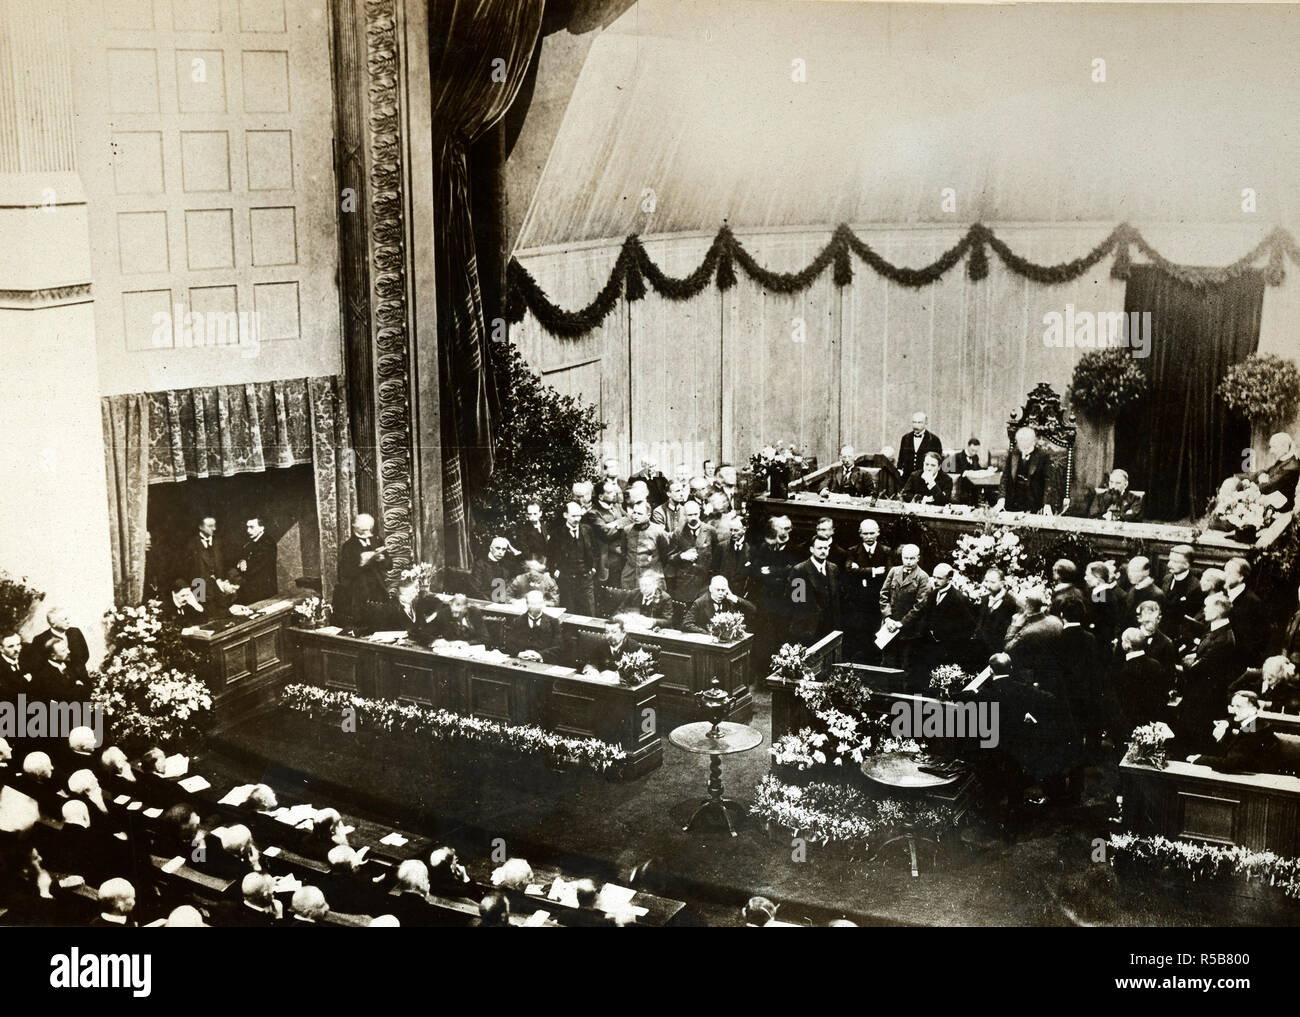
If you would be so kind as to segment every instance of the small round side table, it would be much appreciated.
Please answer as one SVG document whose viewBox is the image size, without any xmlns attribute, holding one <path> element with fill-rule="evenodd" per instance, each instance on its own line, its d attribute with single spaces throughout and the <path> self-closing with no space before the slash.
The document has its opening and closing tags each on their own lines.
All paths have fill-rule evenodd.
<svg viewBox="0 0 1300 1017">
<path fill-rule="evenodd" d="M 669 738 L 674 745 L 687 752 L 709 756 L 708 798 L 701 803 L 683 827 L 683 831 L 689 831 L 704 812 L 712 807 L 720 811 L 732 837 L 738 836 L 728 812 L 729 808 L 744 809 L 743 803 L 724 797 L 721 777 L 723 756 L 749 751 L 763 742 L 763 733 L 748 725 L 724 721 L 715 725 L 705 720 L 680 726 L 671 731 Z"/>
</svg>

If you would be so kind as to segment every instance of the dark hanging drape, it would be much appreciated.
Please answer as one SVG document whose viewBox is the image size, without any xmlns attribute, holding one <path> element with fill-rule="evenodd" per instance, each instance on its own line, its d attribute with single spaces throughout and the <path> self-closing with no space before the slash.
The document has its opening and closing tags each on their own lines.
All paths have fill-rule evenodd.
<svg viewBox="0 0 1300 1017">
<path fill-rule="evenodd" d="M 435 261 L 442 412 L 446 565 L 464 567 L 469 561 L 466 501 L 471 490 L 491 476 L 498 409 L 497 392 L 489 380 L 485 325 L 475 249 L 468 156 L 469 147 L 499 121 L 514 100 L 530 64 L 542 22 L 543 0 L 445 0 L 430 6 L 430 45 L 434 171 Z"/>
<path fill-rule="evenodd" d="M 1223 478 L 1242 470 L 1243 450 L 1250 446 L 1250 428 L 1218 399 L 1214 392 L 1229 366 L 1246 358 L 1257 349 L 1265 278 L 1262 272 L 1251 270 L 1224 282 L 1193 286 L 1176 279 L 1153 266 L 1132 266 L 1128 280 L 1125 303 L 1127 312 L 1151 312 L 1152 337 L 1149 357 L 1137 360 L 1151 383 L 1148 397 L 1116 421 L 1115 466 L 1129 470 L 1132 487 L 1146 491 L 1146 517 L 1159 521 L 1201 516 Z"/>
</svg>

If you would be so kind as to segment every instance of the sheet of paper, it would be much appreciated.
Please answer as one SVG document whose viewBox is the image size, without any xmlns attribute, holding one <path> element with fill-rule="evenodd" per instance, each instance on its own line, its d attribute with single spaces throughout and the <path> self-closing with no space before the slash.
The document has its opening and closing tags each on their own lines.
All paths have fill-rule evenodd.
<svg viewBox="0 0 1300 1017">
<path fill-rule="evenodd" d="M 206 779 L 199 775 L 195 775 L 179 782 L 179 786 L 190 793 L 196 793 L 211 787 L 210 783 Z"/>
<path fill-rule="evenodd" d="M 58 886 L 62 889 L 71 889 L 85 885 L 85 879 L 79 875 L 73 874 L 61 878 L 58 882 Z"/>
<path fill-rule="evenodd" d="M 524 924 L 525 927 L 543 927 L 550 918 L 550 913 L 545 910 L 537 910 L 527 918 Z"/>
<path fill-rule="evenodd" d="M 141 801 L 130 801 L 126 807 L 126 811 L 137 811 L 141 810 L 143 806 Z"/>
<path fill-rule="evenodd" d="M 157 819 L 163 814 L 163 810 L 157 806 L 142 810 L 142 815 L 150 819 Z"/>
<path fill-rule="evenodd" d="M 274 877 L 275 893 L 292 892 L 300 889 L 303 885 L 299 879 L 292 874 L 290 874 Z"/>
<path fill-rule="evenodd" d="M 177 856 L 164 863 L 161 867 L 162 871 L 169 874 L 173 874 L 180 870 L 185 865 L 185 860 L 183 856 Z"/>
<path fill-rule="evenodd" d="M 120 806 L 131 800 L 129 794 L 122 794 L 113 799 L 114 804 Z"/>
<path fill-rule="evenodd" d="M 557 878 L 551 888 L 548 899 L 569 907 L 579 907 L 575 884 Z"/>
<path fill-rule="evenodd" d="M 338 626 L 324 626 L 314 630 L 316 632 L 322 634 L 334 636 L 339 635 L 343 630 Z"/>
<path fill-rule="evenodd" d="M 541 884 L 528 884 L 524 891 L 526 895 L 535 896 L 544 896 L 544 886 Z"/>
<path fill-rule="evenodd" d="M 400 847 L 408 843 L 406 838 L 395 832 L 391 832 L 381 839 L 380 843 L 387 846 Z"/>
<path fill-rule="evenodd" d="M 987 667 L 974 678 L 962 691 L 967 692 L 977 692 L 980 688 L 992 675 L 992 667 Z"/>
<path fill-rule="evenodd" d="M 229 791 L 219 800 L 219 804 L 237 807 L 244 805 L 247 801 L 255 785 L 247 784 L 235 786 Z"/>
<path fill-rule="evenodd" d="M 877 633 L 874 640 L 876 647 L 882 649 L 887 645 L 895 638 L 897 630 L 891 630 L 883 623 L 881 627 Z"/>
<path fill-rule="evenodd" d="M 368 637 L 370 641 L 381 643 L 393 643 L 405 639 L 407 635 L 407 631 L 381 631 L 373 633 Z"/>
<path fill-rule="evenodd" d="M 602 888 L 598 895 L 595 905 L 597 909 L 608 912 L 627 907 L 637 891 L 633 889 L 610 883 L 606 883 Z"/>
<path fill-rule="evenodd" d="M 174 779 L 182 776 L 187 772 L 189 761 L 188 757 L 182 754 L 174 754 L 166 758 L 164 764 L 163 777 L 170 779 Z"/>
<path fill-rule="evenodd" d="M 281 848 L 275 845 L 271 845 L 261 850 L 261 854 L 266 857 L 275 858 L 281 854 Z"/>
</svg>

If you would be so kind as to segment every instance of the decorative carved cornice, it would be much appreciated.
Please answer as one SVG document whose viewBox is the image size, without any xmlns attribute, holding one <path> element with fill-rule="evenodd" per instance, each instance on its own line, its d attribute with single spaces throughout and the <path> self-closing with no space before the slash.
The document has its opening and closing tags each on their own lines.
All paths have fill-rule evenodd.
<svg viewBox="0 0 1300 1017">
<path fill-rule="evenodd" d="M 0 306 L 10 309 L 34 310 L 71 304 L 86 303 L 93 300 L 91 283 L 87 282 L 62 286 L 28 290 L 0 289 Z"/>
<path fill-rule="evenodd" d="M 398 55 L 394 0 L 366 0 L 365 29 L 369 109 L 367 123 L 370 154 L 369 193 L 370 302 L 373 313 L 375 404 L 380 505 L 388 552 L 395 572 L 414 563 L 412 426 L 411 421 L 407 278 L 398 81 L 397 77 Z"/>
</svg>

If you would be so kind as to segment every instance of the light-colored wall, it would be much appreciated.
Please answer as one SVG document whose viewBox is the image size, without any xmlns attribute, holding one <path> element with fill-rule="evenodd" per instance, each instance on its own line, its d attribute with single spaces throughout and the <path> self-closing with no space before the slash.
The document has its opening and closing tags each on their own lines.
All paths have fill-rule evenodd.
<svg viewBox="0 0 1300 1017">
<path fill-rule="evenodd" d="M 88 200 L 100 390 L 103 395 L 336 373 L 340 364 L 336 221 L 340 198 L 335 194 L 332 149 L 332 109 L 327 5 L 321 0 L 86 0 L 76 35 L 75 96 L 79 165 Z M 257 315 L 243 319 L 242 332 L 184 334 L 185 316 L 195 311 Z M 153 315 L 180 307 L 180 330 L 157 330 Z"/>
<path fill-rule="evenodd" d="M 976 434 L 988 449 L 1004 449 L 1006 416 L 1040 380 L 1063 394 L 1082 350 L 1049 348 L 1043 341 L 1044 316 L 1053 311 L 1123 311 L 1126 283 L 1111 278 L 1109 258 L 1072 283 L 1048 287 L 1010 273 L 990 251 L 988 278 L 971 282 L 962 263 L 932 285 L 914 290 L 888 282 L 855 258 L 853 283 L 841 290 L 834 287 L 829 269 L 809 290 L 791 297 L 765 292 L 737 269 L 738 285 L 725 295 L 711 287 L 695 299 L 675 303 L 652 293 L 630 306 L 623 299 L 601 328 L 579 341 L 551 337 L 530 315 L 511 334 L 528 360 L 557 388 L 597 404 L 606 423 L 605 450 L 635 469 L 634 459 L 646 450 L 666 465 L 718 457 L 740 463 L 766 442 L 791 440 L 825 460 L 845 441 L 865 450 L 898 443 L 913 410 L 927 410 L 933 430 L 952 448 Z M 567 308 L 582 306 L 595 295 L 617 257 L 618 241 L 521 253 L 520 259 L 554 301 Z M 1181 262 L 1211 264 L 1244 254 L 1260 240 L 1259 228 L 1207 225 L 1145 230 L 1158 250 Z M 1083 255 L 1105 237 L 1113 225 L 994 226 L 995 233 L 1021 256 L 1039 264 L 1063 263 Z M 930 263 L 960 238 L 961 230 L 935 227 L 861 228 L 856 232 L 890 262 L 915 268 Z M 789 272 L 806 266 L 831 234 L 828 227 L 758 233 L 737 231 L 759 264 Z M 1261 346 L 1296 357 L 1300 283 L 1295 273 L 1282 286 L 1266 289 Z M 645 240 L 650 256 L 669 274 L 684 275 L 700 263 L 711 238 L 689 235 Z M 626 383 L 631 348 L 631 396 Z M 805 341 L 794 340 L 801 321 Z"/>
</svg>

